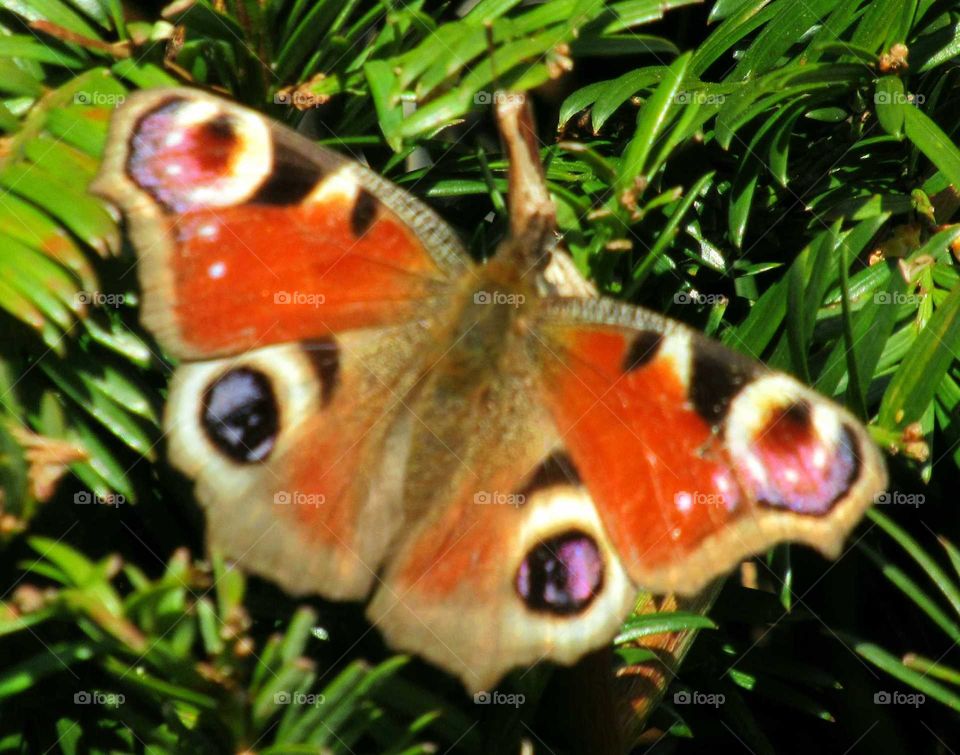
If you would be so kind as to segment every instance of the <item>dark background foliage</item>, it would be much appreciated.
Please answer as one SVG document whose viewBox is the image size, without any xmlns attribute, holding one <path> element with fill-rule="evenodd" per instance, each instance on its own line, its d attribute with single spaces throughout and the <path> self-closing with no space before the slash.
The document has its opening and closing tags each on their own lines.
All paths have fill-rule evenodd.
<svg viewBox="0 0 960 755">
<path fill-rule="evenodd" d="M 203 527 L 188 486 L 164 464 L 160 414 L 171 364 L 138 323 L 137 282 L 116 216 L 84 191 L 103 151 L 108 114 L 130 90 L 179 82 L 216 89 L 367 163 L 440 209 L 482 257 L 505 232 L 505 163 L 489 116 L 497 87 L 532 91 L 561 232 L 578 266 L 606 293 L 665 312 L 834 396 L 864 418 L 889 456 L 891 490 L 856 532 L 841 560 L 828 564 L 804 549 L 778 548 L 728 580 L 705 620 L 694 613 L 634 617 L 617 643 L 618 663 L 640 663 L 652 632 L 702 630 L 652 715 L 636 751 L 858 752 L 953 752 L 958 749 L 960 580 L 956 509 L 960 338 L 957 211 L 960 14 L 955 3 L 930 0 L 693 0 L 410 2 L 271 0 L 122 5 L 118 0 L 0 0 L 0 487 L 0 582 L 0 750 L 23 752 L 273 752 L 583 751 L 568 723 L 604 729 L 601 689 L 581 684 L 572 702 L 561 698 L 562 675 L 544 667 L 511 675 L 502 689 L 526 697 L 519 708 L 475 705 L 452 679 L 418 661 L 391 656 L 356 606 L 293 602 L 270 585 L 203 561 Z M 320 705 L 285 705 L 276 698 L 287 690 L 323 697 Z"/>
</svg>

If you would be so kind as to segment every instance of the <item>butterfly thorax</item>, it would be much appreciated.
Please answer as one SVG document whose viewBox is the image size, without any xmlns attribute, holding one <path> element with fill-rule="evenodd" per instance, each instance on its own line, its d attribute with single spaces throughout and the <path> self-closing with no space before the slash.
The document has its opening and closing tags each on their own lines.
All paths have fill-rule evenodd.
<svg viewBox="0 0 960 755">
<path fill-rule="evenodd" d="M 458 284 L 457 304 L 437 331 L 435 350 L 409 403 L 416 418 L 412 425 L 403 505 L 409 522 L 418 521 L 440 501 L 474 494 L 478 473 L 488 462 L 490 447 L 501 447 L 525 469 L 534 467 L 554 442 L 553 434 L 538 408 L 527 400 L 535 374 L 529 354 L 529 334 L 523 324 L 531 318 L 539 301 L 532 280 L 521 279 L 493 263 L 469 270 Z"/>
<path fill-rule="evenodd" d="M 472 269 L 465 274 L 458 291 L 458 306 L 451 308 L 451 315 L 441 327 L 442 333 L 438 340 L 443 352 L 434 367 L 437 371 L 455 381 L 459 391 L 469 390 L 467 383 L 477 383 L 478 389 L 497 370 L 502 368 L 504 359 L 517 345 L 514 335 L 523 331 L 522 322 L 527 318 L 538 297 L 531 283 L 512 273 L 510 269 L 493 262 L 484 266 Z"/>
</svg>

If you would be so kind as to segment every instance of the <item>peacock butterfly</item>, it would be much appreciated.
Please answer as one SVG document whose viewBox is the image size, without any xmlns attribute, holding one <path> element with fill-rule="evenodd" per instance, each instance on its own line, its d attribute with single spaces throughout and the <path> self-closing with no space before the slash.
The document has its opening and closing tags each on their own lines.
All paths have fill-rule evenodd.
<svg viewBox="0 0 960 755">
<path fill-rule="evenodd" d="M 597 296 L 556 244 L 554 217 L 527 107 L 519 96 L 501 98 L 496 113 L 509 155 L 510 232 L 487 264 L 474 264 L 451 229 L 431 209 L 364 167 L 220 98 L 189 89 L 161 89 L 134 94 L 115 114 L 95 192 L 124 211 L 138 259 L 145 325 L 180 363 L 172 379 L 165 420 L 171 462 L 193 479 L 207 516 L 210 545 L 293 594 L 315 593 L 335 600 L 368 600 L 368 615 L 395 648 L 418 653 L 459 676 L 469 690 L 488 688 L 512 668 L 546 658 L 565 664 L 610 641 L 641 589 L 692 594 L 751 554 L 786 540 L 804 542 L 832 557 L 886 481 L 883 459 L 856 418 L 799 383 L 652 312 Z"/>
</svg>

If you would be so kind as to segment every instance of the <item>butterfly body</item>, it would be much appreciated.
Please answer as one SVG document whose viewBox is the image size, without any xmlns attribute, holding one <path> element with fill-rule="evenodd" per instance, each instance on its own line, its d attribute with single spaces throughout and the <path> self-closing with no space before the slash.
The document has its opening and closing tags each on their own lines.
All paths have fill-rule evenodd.
<svg viewBox="0 0 960 755">
<path fill-rule="evenodd" d="M 195 481 L 212 546 L 293 593 L 368 602 L 368 614 L 393 646 L 420 654 L 456 674 L 474 691 L 492 685 L 510 668 L 548 658 L 566 664 L 610 640 L 641 588 L 692 594 L 745 557 L 786 539 L 804 542 L 832 556 L 886 480 L 882 459 L 858 420 L 804 386 L 657 314 L 596 296 L 555 243 L 553 214 L 526 110 L 504 106 L 498 114 L 510 157 L 510 232 L 486 265 L 472 263 L 452 231 L 433 212 L 371 171 L 217 97 L 182 89 L 138 93 L 115 116 L 103 169 L 94 189 L 124 210 L 138 258 L 145 324 L 180 364 L 172 380 L 165 418 L 170 461 Z"/>
</svg>

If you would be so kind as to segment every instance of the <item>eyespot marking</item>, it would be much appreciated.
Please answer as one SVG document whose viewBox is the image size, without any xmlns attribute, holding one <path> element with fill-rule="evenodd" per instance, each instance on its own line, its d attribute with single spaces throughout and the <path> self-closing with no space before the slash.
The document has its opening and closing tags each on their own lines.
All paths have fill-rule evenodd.
<svg viewBox="0 0 960 755">
<path fill-rule="evenodd" d="M 273 159 L 268 127 L 254 116 L 230 110 L 226 106 L 201 99 L 171 97 L 141 115 L 131 132 L 125 168 L 128 178 L 167 211 L 182 212 L 205 207 L 227 207 L 247 199 L 267 176 Z"/>
<path fill-rule="evenodd" d="M 189 208 L 191 187 L 196 184 L 204 185 L 214 182 L 229 172 L 237 147 L 237 136 L 227 116 L 218 115 L 206 121 L 187 126 L 177 125 L 178 116 L 190 105 L 183 98 L 173 98 L 144 114 L 133 129 L 126 171 L 133 182 L 170 210 L 181 211 Z"/>
<path fill-rule="evenodd" d="M 520 565 L 515 578 L 515 589 L 527 607 L 534 611 L 562 616 L 571 616 L 584 612 L 601 591 L 604 577 L 604 562 L 597 543 L 590 535 L 578 530 L 569 530 L 563 533 L 541 541 L 529 551 Z"/>
<path fill-rule="evenodd" d="M 763 505 L 773 508 L 785 509 L 801 514 L 818 516 L 828 514 L 836 503 L 843 498 L 860 475 L 859 447 L 853 430 L 844 423 L 830 422 L 825 416 L 833 409 L 812 406 L 809 402 L 802 400 L 787 405 L 772 413 L 765 427 L 750 444 L 752 464 L 747 464 L 751 485 L 758 501 Z"/>
<path fill-rule="evenodd" d="M 274 447 L 279 427 L 279 413 L 276 400 L 269 378 L 262 372 L 250 368 L 242 367 L 229 370 L 214 381 L 207 389 L 203 398 L 201 410 L 201 424 L 210 442 L 232 460 L 242 463 L 262 462 L 267 458 Z"/>
</svg>

